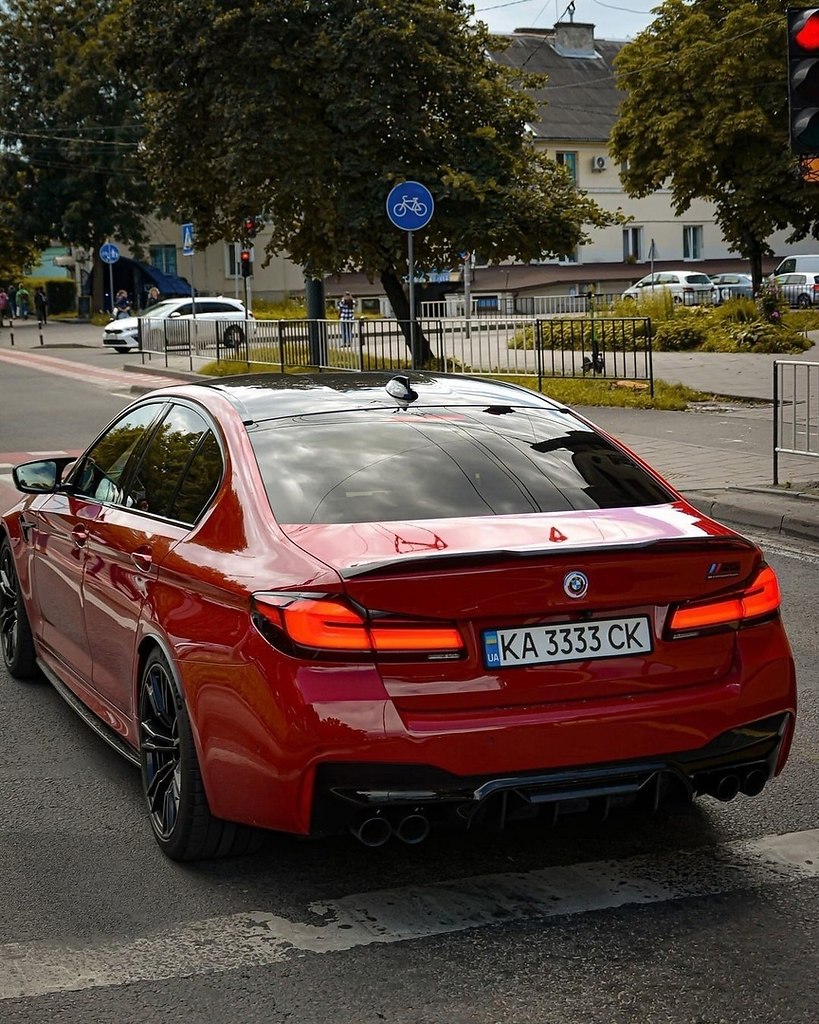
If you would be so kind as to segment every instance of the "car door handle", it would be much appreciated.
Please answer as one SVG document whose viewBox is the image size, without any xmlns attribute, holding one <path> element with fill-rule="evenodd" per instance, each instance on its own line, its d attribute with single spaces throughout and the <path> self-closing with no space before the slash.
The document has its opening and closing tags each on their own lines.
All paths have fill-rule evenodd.
<svg viewBox="0 0 819 1024">
<path fill-rule="evenodd" d="M 152 550 L 148 547 L 144 547 L 136 550 L 131 553 L 131 557 L 132 561 L 137 568 L 148 573 L 152 567 Z"/>
<path fill-rule="evenodd" d="M 79 547 L 83 547 L 87 542 L 89 535 L 87 528 L 81 525 L 76 525 L 72 531 L 72 536 L 75 546 Z"/>
<path fill-rule="evenodd" d="M 35 521 L 31 520 L 24 514 L 20 514 L 18 521 L 19 525 L 24 541 L 29 543 L 31 531 L 33 531 L 35 527 Z"/>
</svg>

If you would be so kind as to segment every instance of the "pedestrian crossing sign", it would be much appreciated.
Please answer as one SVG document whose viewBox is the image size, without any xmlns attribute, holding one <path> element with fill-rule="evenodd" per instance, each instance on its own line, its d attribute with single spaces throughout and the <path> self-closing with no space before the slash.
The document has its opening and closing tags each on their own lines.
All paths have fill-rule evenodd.
<svg viewBox="0 0 819 1024">
<path fill-rule="evenodd" d="M 187 223 L 182 225 L 182 247 L 183 255 L 188 256 L 193 256 L 193 249 L 194 229 L 192 223 Z"/>
</svg>

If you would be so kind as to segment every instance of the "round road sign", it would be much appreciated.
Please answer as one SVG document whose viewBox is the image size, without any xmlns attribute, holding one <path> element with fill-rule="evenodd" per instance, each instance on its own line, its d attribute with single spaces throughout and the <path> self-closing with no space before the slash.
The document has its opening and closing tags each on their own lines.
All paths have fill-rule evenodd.
<svg viewBox="0 0 819 1024">
<path fill-rule="evenodd" d="M 431 219 L 434 209 L 434 201 L 430 192 L 424 185 L 414 181 L 407 181 L 394 186 L 387 198 L 386 206 L 388 215 L 392 223 L 401 230 L 412 231 L 425 227 Z"/>
</svg>

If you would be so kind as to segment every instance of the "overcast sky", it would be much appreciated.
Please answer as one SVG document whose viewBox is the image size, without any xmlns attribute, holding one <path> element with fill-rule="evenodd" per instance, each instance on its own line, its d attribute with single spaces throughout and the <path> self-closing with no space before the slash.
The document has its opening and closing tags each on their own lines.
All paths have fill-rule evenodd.
<svg viewBox="0 0 819 1024">
<path fill-rule="evenodd" d="M 575 0 L 574 21 L 594 24 L 596 38 L 614 40 L 624 40 L 632 38 L 653 20 L 651 8 L 658 5 L 659 0 L 582 0 Z M 475 6 L 476 18 L 485 22 L 493 32 L 510 34 L 517 27 L 551 28 L 558 20 L 569 20 L 568 14 L 560 18 L 566 10 L 568 0 L 478 0 L 472 0 Z"/>
</svg>

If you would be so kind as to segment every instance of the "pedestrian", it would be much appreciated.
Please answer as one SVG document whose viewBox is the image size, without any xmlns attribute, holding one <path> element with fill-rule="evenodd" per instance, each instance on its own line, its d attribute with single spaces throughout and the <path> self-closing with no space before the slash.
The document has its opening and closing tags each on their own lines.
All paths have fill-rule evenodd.
<svg viewBox="0 0 819 1024">
<path fill-rule="evenodd" d="M 44 286 L 38 286 L 35 290 L 34 300 L 37 317 L 39 322 L 43 325 L 47 325 L 47 315 L 48 301 L 46 292 Z"/>
<path fill-rule="evenodd" d="M 146 301 L 146 307 L 150 307 L 158 303 L 160 299 L 160 294 L 159 290 L 155 285 L 148 290 Z"/>
<path fill-rule="evenodd" d="M 117 291 L 114 304 L 114 315 L 116 319 L 121 319 L 130 316 L 130 302 L 127 291 L 124 288 Z"/>
<path fill-rule="evenodd" d="M 23 283 L 16 288 L 16 300 L 17 312 L 21 319 L 27 320 L 29 316 L 29 309 L 30 295 L 28 290 Z"/>
<path fill-rule="evenodd" d="M 8 316 L 9 322 L 11 326 L 11 318 L 9 298 L 5 288 L 0 288 L 0 327 L 3 326 L 4 319 Z"/>
<path fill-rule="evenodd" d="M 348 290 L 343 296 L 339 303 L 339 316 L 341 329 L 342 347 L 350 347 L 352 343 L 353 325 L 355 317 L 355 304 L 351 293 Z"/>
<path fill-rule="evenodd" d="M 9 310 L 10 319 L 17 317 L 16 286 L 13 282 L 8 288 Z"/>
</svg>

